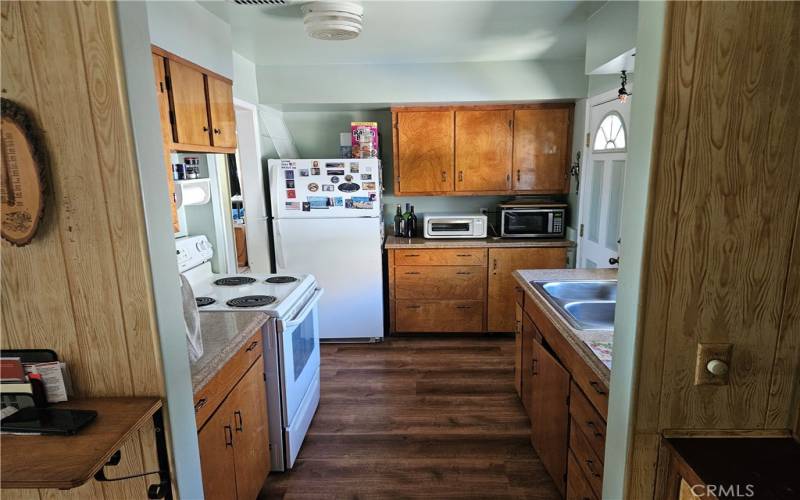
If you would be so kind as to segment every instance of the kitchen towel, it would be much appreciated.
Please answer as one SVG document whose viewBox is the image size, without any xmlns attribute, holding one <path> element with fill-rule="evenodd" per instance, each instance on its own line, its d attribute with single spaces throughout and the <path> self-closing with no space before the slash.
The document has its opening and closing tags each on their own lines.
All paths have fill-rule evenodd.
<svg viewBox="0 0 800 500">
<path fill-rule="evenodd" d="M 183 274 L 180 273 L 183 309 L 190 362 L 196 362 L 203 354 L 203 346 L 198 308 L 196 302 L 194 294 L 190 284 Z"/>
</svg>

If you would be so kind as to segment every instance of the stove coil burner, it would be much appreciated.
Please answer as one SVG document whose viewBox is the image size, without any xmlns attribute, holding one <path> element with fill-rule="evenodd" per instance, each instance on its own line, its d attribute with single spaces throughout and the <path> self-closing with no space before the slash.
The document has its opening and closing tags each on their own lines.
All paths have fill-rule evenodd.
<svg viewBox="0 0 800 500">
<path fill-rule="evenodd" d="M 214 281 L 214 285 L 225 286 L 239 286 L 253 283 L 257 280 L 251 277 L 239 276 L 235 276 L 233 277 L 227 277 L 218 279 Z"/>
<path fill-rule="evenodd" d="M 275 276 L 266 279 L 266 283 L 279 284 L 290 283 L 298 281 L 298 278 L 290 276 Z"/>
<path fill-rule="evenodd" d="M 228 306 L 236 308 L 251 308 L 265 306 L 271 304 L 277 300 L 276 297 L 264 295 L 253 295 L 249 296 L 245 296 L 232 299 L 226 302 Z"/>
<path fill-rule="evenodd" d="M 202 307 L 210 305 L 216 302 L 216 300 L 210 297 L 196 297 L 195 299 L 198 307 Z"/>
</svg>

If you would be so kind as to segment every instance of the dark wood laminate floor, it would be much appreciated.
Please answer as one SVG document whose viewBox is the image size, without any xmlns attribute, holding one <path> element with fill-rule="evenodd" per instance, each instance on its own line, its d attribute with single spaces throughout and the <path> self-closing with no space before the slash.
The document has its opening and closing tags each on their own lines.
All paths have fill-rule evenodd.
<svg viewBox="0 0 800 500">
<path fill-rule="evenodd" d="M 450 337 L 394 337 L 380 344 L 322 344 L 321 403 L 294 468 L 289 473 L 271 473 L 260 498 L 311 499 L 356 498 L 498 498 L 559 499 L 555 487 L 529 442 L 529 422 L 515 392 L 513 381 L 513 336 L 455 336 Z"/>
</svg>

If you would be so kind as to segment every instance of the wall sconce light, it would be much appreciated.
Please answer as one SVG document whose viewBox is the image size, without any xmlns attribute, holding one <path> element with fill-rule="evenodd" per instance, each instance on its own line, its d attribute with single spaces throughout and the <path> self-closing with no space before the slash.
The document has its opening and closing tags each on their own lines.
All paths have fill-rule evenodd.
<svg viewBox="0 0 800 500">
<path fill-rule="evenodd" d="M 632 93 L 629 93 L 626 88 L 627 80 L 627 75 L 625 70 L 622 70 L 621 75 L 621 86 L 618 91 L 618 99 L 622 104 L 626 103 L 629 96 L 632 96 Z"/>
</svg>

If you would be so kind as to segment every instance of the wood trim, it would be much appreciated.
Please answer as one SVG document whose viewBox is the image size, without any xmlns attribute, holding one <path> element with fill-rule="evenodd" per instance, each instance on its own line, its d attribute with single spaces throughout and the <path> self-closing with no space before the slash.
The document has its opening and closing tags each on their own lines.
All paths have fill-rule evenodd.
<svg viewBox="0 0 800 500">
<path fill-rule="evenodd" d="M 199 65 L 195 63 L 163 49 L 155 45 L 151 45 L 151 52 L 155 53 L 169 59 L 193 68 L 194 69 L 203 73 L 208 76 L 212 76 L 233 85 L 233 80 Z"/>
<path fill-rule="evenodd" d="M 792 437 L 792 432 L 788 429 L 691 429 L 664 429 L 660 432 L 664 438 L 729 438 L 733 437 L 742 438 L 783 438 Z"/>
<path fill-rule="evenodd" d="M 184 144 L 174 142 L 169 145 L 170 152 L 171 151 L 186 153 L 210 153 L 233 154 L 236 152 L 236 148 L 221 147 L 200 145 Z"/>
</svg>

